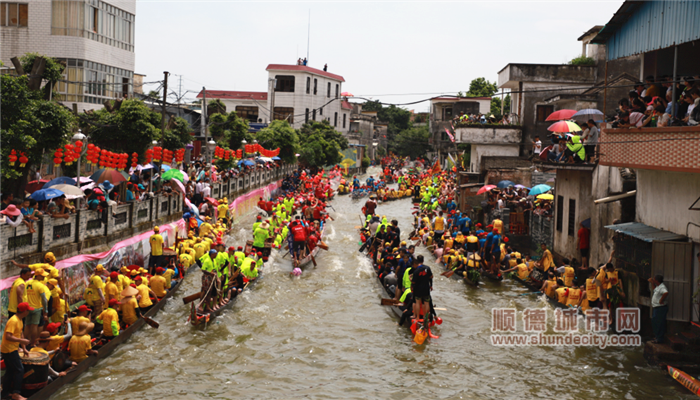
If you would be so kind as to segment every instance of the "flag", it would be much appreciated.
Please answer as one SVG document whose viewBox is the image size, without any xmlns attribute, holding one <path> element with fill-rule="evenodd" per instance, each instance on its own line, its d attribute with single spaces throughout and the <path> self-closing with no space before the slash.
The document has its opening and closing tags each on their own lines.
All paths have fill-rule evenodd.
<svg viewBox="0 0 700 400">
<path fill-rule="evenodd" d="M 432 172 L 436 174 L 441 172 L 441 167 L 439 163 L 439 161 L 436 161 L 432 168 Z"/>
<path fill-rule="evenodd" d="M 454 137 L 446 127 L 445 130 L 448 136 L 452 142 L 456 142 L 455 141 Z"/>
</svg>

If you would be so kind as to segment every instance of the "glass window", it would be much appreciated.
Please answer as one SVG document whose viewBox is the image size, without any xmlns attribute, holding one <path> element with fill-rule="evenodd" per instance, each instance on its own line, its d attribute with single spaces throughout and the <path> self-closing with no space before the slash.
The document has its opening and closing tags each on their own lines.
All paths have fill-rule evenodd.
<svg viewBox="0 0 700 400">
<path fill-rule="evenodd" d="M 275 107 L 273 112 L 274 118 L 272 119 L 279 120 L 286 120 L 291 124 L 293 124 L 293 119 L 294 109 L 290 107 Z"/>
</svg>

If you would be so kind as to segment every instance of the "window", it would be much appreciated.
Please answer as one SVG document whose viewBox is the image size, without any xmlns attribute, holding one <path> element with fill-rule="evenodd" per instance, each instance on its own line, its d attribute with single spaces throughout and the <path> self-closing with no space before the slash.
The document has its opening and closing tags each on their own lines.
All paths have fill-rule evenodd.
<svg viewBox="0 0 700 400">
<path fill-rule="evenodd" d="M 576 200 L 574 199 L 569 199 L 568 222 L 568 236 L 574 236 L 574 234 L 576 226 L 575 222 L 576 212 Z"/>
<path fill-rule="evenodd" d="M 564 200 L 563 196 L 557 196 L 556 211 L 556 230 L 560 232 L 562 232 L 563 222 L 563 210 Z"/>
<path fill-rule="evenodd" d="M 312 112 L 312 118 L 315 122 L 316 120 L 316 110 L 315 108 Z"/>
<path fill-rule="evenodd" d="M 306 82 L 306 94 L 310 94 L 311 80 L 311 78 L 309 77 L 307 77 Z"/>
<path fill-rule="evenodd" d="M 309 108 L 306 108 L 305 113 L 305 123 L 308 123 L 309 119 Z"/>
<path fill-rule="evenodd" d="M 74 59 L 58 59 L 67 66 L 62 76 L 64 80 L 74 83 L 59 82 L 55 89 L 60 95 L 62 101 L 87 102 L 97 104 L 101 104 L 107 99 L 127 97 L 131 94 L 133 73 L 126 70 L 84 60 Z"/>
<path fill-rule="evenodd" d="M 258 118 L 258 106 L 235 106 L 235 110 L 237 114 L 240 118 L 248 120 L 250 122 L 257 122 Z"/>
<path fill-rule="evenodd" d="M 319 115 L 323 115 L 323 107 L 320 107 L 319 110 Z"/>
<path fill-rule="evenodd" d="M 338 99 L 339 97 L 339 84 L 336 84 L 335 87 L 335 98 Z"/>
<path fill-rule="evenodd" d="M 122 49 L 133 52 L 133 29 L 134 15 L 121 10 L 98 0 L 82 1 L 52 0 L 52 19 L 51 34 L 55 35 L 83 37 L 113 46 Z"/>
<path fill-rule="evenodd" d="M 330 98 L 331 94 L 331 84 L 332 83 L 328 82 L 327 93 L 327 97 Z"/>
<path fill-rule="evenodd" d="M 343 123 L 342 125 L 343 129 L 346 128 L 346 119 L 347 115 L 345 112 L 343 115 Z"/>
<path fill-rule="evenodd" d="M 0 26 L 19 27 L 28 27 L 28 4 L 16 3 L 4 3 L 0 3 Z"/>
<path fill-rule="evenodd" d="M 317 93 L 317 79 L 314 79 L 314 85 L 313 94 L 316 95 Z"/>
<path fill-rule="evenodd" d="M 554 109 L 553 105 L 537 105 L 537 109 L 536 122 L 545 122 L 546 119 L 549 115 L 553 113 Z"/>
<path fill-rule="evenodd" d="M 276 81 L 275 92 L 294 92 L 295 80 L 295 76 L 288 76 L 278 75 L 274 77 Z"/>
<path fill-rule="evenodd" d="M 275 107 L 273 113 L 274 117 L 273 120 L 285 120 L 289 122 L 291 124 L 293 123 L 293 119 L 294 109 L 290 107 Z"/>
<path fill-rule="evenodd" d="M 337 127 L 338 119 L 338 114 L 336 111 L 334 114 L 334 127 Z"/>
<path fill-rule="evenodd" d="M 451 120 L 453 115 L 453 108 L 451 107 L 446 107 L 444 108 L 443 109 L 443 120 Z"/>
</svg>

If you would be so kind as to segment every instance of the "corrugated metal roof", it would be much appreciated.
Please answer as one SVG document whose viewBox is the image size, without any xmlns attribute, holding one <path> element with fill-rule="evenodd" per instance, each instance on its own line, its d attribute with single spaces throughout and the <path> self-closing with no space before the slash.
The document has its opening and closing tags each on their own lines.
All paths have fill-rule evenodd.
<svg viewBox="0 0 700 400">
<path fill-rule="evenodd" d="M 636 54 L 657 50 L 700 39 L 700 1 L 689 1 L 665 0 L 663 1 L 626 1 L 594 39 L 593 43 L 607 44 L 608 61 Z"/>
<path fill-rule="evenodd" d="M 663 230 L 658 229 L 641 223 L 631 222 L 632 223 L 627 223 L 605 226 L 605 228 L 628 235 L 647 242 L 660 241 L 686 241 L 687 237 Z"/>
</svg>

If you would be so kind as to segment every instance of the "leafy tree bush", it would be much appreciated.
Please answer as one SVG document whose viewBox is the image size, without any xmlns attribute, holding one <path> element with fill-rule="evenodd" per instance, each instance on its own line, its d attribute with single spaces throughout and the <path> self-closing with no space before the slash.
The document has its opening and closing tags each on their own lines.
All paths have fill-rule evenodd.
<svg viewBox="0 0 700 400">
<path fill-rule="evenodd" d="M 321 122 L 311 121 L 303 125 L 299 131 L 300 147 L 300 153 L 299 162 L 305 165 L 313 167 L 320 167 L 338 164 L 343 158 L 341 151 L 348 148 L 348 141 L 343 135 L 332 127 L 327 120 Z"/>
<path fill-rule="evenodd" d="M 299 137 L 296 132 L 287 121 L 275 120 L 266 127 L 260 130 L 255 136 L 261 146 L 269 150 L 279 148 L 280 152 L 279 156 L 285 163 L 294 163 L 297 158 L 295 154 L 299 152 Z"/>
<path fill-rule="evenodd" d="M 596 62 L 595 63 L 595 59 L 581 55 L 581 56 L 575 58 L 570 61 L 569 60 L 569 65 L 580 66 L 595 66 Z"/>
</svg>

